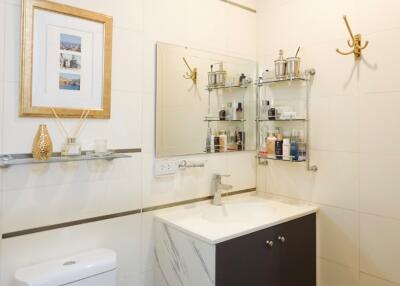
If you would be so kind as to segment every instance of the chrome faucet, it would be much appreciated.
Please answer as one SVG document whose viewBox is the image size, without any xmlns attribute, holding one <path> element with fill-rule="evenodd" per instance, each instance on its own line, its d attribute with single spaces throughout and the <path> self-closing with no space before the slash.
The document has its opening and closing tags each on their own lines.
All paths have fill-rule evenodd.
<svg viewBox="0 0 400 286">
<path fill-rule="evenodd" d="M 222 191 L 220 190 L 229 190 L 233 188 L 233 186 L 232 185 L 222 184 L 222 177 L 230 177 L 230 175 L 213 174 L 212 190 L 213 198 L 212 204 L 218 206 L 222 204 Z"/>
</svg>

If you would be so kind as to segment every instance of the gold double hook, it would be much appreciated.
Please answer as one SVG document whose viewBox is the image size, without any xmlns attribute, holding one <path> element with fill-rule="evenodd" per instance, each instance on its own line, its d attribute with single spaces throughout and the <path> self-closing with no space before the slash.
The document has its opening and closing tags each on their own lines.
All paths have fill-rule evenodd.
<svg viewBox="0 0 400 286">
<path fill-rule="evenodd" d="M 197 82 L 197 68 L 193 68 L 193 70 L 189 65 L 185 57 L 182 58 L 185 64 L 189 70 L 183 77 L 186 79 L 191 79 L 195 85 Z"/>
<path fill-rule="evenodd" d="M 363 46 L 362 43 L 362 38 L 361 34 L 359 34 L 353 35 L 353 34 L 347 19 L 347 16 L 343 16 L 346 26 L 350 35 L 351 39 L 347 41 L 348 44 L 350 48 L 353 48 L 353 50 L 349 52 L 342 52 L 338 49 L 335 51 L 342 55 L 347 55 L 354 54 L 354 55 L 356 59 L 360 59 L 362 54 L 362 50 L 363 50 L 368 46 L 369 42 L 367 40 Z"/>
</svg>

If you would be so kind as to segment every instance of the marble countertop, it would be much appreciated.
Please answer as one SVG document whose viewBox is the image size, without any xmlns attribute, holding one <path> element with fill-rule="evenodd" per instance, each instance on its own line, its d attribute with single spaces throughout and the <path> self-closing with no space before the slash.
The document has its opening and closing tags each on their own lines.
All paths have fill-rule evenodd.
<svg viewBox="0 0 400 286">
<path fill-rule="evenodd" d="M 260 196 L 252 193 L 223 198 L 223 206 L 214 206 L 208 201 L 181 206 L 155 212 L 155 218 L 168 225 L 209 244 L 216 244 L 260 230 L 292 220 L 317 212 L 318 208 L 310 204 L 276 196 L 268 195 Z"/>
</svg>

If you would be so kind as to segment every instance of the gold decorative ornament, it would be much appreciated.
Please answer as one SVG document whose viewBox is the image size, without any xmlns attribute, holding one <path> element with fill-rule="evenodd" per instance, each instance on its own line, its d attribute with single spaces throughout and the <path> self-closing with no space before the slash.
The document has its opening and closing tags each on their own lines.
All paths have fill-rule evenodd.
<svg viewBox="0 0 400 286">
<path fill-rule="evenodd" d="M 42 123 L 39 127 L 34 139 L 32 147 L 32 155 L 35 160 L 37 160 L 42 161 L 47 160 L 51 157 L 53 150 L 52 142 L 46 125 Z"/>
<path fill-rule="evenodd" d="M 362 43 L 362 38 L 361 34 L 359 34 L 353 35 L 353 34 L 347 19 L 347 16 L 343 16 L 343 18 L 351 38 L 351 39 L 347 41 L 349 47 L 353 48 L 353 50 L 349 52 L 343 52 L 336 48 L 336 52 L 342 55 L 349 55 L 354 54 L 355 58 L 356 59 L 360 59 L 362 54 L 362 50 L 363 50 L 368 46 L 369 42 L 367 40 L 363 46 Z"/>
<path fill-rule="evenodd" d="M 190 79 L 194 82 L 192 83 L 195 84 L 197 83 L 197 68 L 193 68 L 193 70 L 189 65 L 185 57 L 182 58 L 185 64 L 189 70 L 183 77 L 186 79 Z"/>
</svg>

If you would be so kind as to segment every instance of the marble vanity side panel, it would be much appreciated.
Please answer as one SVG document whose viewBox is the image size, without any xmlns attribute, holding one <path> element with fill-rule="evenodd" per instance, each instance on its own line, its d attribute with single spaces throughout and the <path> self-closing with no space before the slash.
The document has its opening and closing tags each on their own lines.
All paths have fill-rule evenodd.
<svg viewBox="0 0 400 286">
<path fill-rule="evenodd" d="M 155 246 L 154 251 L 156 268 L 154 280 L 155 286 L 210 286 L 215 285 L 215 245 L 208 244 L 193 238 L 157 220 L 155 222 Z"/>
</svg>

